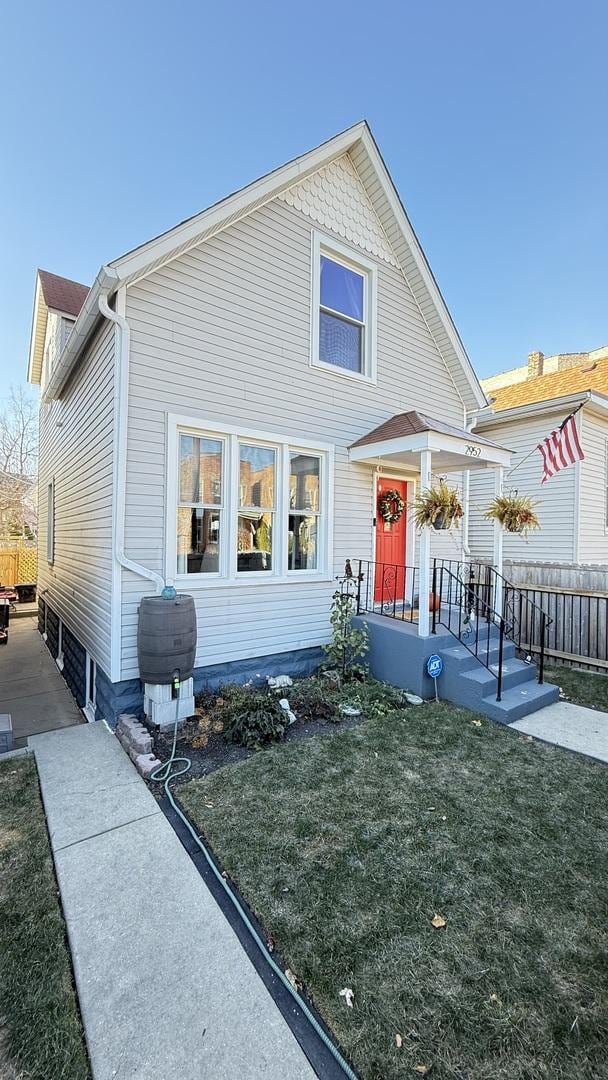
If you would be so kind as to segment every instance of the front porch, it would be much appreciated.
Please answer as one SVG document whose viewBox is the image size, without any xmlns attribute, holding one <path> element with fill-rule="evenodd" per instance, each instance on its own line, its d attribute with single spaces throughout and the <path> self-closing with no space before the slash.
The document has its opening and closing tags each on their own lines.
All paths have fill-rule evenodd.
<svg viewBox="0 0 608 1080">
<path fill-rule="evenodd" d="M 493 470 L 495 475 L 495 493 L 502 493 L 505 466 L 510 465 L 511 451 L 483 438 L 413 410 L 393 417 L 358 440 L 349 448 L 350 460 L 371 465 L 380 477 L 385 473 L 412 480 L 424 491 L 430 487 L 432 475 L 463 474 L 462 498 L 465 514 L 463 525 L 463 550 L 467 550 L 468 502 L 468 475 L 471 470 Z M 383 560 L 376 549 L 374 556 L 375 567 L 382 566 L 379 577 L 375 569 L 373 586 L 367 585 L 371 592 L 365 599 L 366 610 L 374 610 L 377 603 L 383 608 L 390 593 L 395 609 L 401 603 L 401 621 L 416 622 L 418 635 L 423 638 L 432 633 L 431 604 L 414 602 L 417 597 L 430 597 L 436 591 L 433 587 L 431 544 L 432 527 L 426 527 L 418 530 L 418 565 L 405 565 L 405 560 Z M 498 574 L 495 601 L 497 611 L 502 603 L 502 527 L 495 521 L 493 565 Z"/>
<path fill-rule="evenodd" d="M 420 588 L 421 568 L 362 561 L 347 565 L 342 587 L 352 596 L 356 624 L 365 623 L 368 629 L 370 670 L 375 677 L 429 699 L 436 695 L 484 714 L 498 722 L 509 724 L 557 700 L 557 687 L 543 684 L 547 630 L 552 621 L 544 610 L 504 578 L 490 565 L 477 562 L 433 559 L 430 598 Z M 437 683 L 427 674 L 427 662 L 431 654 L 440 654 L 444 667 Z M 420 635 L 420 621 L 424 610 L 429 618 L 430 635 Z"/>
</svg>

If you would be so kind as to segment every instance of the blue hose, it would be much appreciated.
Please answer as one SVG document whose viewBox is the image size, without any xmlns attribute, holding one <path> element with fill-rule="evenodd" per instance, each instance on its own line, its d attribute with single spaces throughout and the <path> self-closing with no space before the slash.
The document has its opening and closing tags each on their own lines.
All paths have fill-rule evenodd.
<svg viewBox="0 0 608 1080">
<path fill-rule="evenodd" d="M 172 807 L 184 824 L 203 854 L 215 877 L 232 903 L 264 958 L 310 1023 L 321 1040 L 349 1080 L 357 1080 L 356 1074 L 345 1060 L 270 953 L 227 881 L 218 870 L 210 854 L 199 836 L 175 800 L 169 786 L 174 780 L 188 772 L 192 764 L 190 758 L 176 756 L 176 750 L 179 716 L 179 695 L 176 704 L 176 716 L 171 754 L 169 758 L 155 769 L 150 776 L 151 780 L 163 783 L 164 791 Z M 173 765 L 182 764 L 181 768 L 173 771 Z"/>
</svg>

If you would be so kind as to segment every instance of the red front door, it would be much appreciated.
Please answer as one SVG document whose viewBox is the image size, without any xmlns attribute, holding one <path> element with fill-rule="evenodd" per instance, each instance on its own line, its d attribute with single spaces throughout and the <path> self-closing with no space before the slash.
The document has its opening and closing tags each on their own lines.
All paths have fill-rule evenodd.
<svg viewBox="0 0 608 1080">
<path fill-rule="evenodd" d="M 407 504 L 407 482 L 380 477 L 377 481 L 376 498 L 376 551 L 375 558 L 376 564 L 374 594 L 374 600 L 388 606 L 404 599 L 405 586 L 407 516 L 407 505 L 398 521 L 391 523 L 385 521 L 380 514 L 379 505 L 384 493 L 392 490 L 398 492 L 404 504 Z"/>
</svg>

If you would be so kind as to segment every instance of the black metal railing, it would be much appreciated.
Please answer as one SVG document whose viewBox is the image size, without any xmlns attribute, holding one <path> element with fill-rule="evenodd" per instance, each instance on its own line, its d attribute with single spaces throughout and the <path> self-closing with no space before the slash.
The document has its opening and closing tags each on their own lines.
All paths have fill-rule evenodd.
<svg viewBox="0 0 608 1080">
<path fill-rule="evenodd" d="M 502 613 L 498 612 L 488 605 L 481 595 L 461 573 L 454 573 L 446 566 L 446 560 L 435 560 L 432 573 L 432 591 L 433 601 L 431 617 L 431 631 L 436 635 L 438 624 L 449 631 L 496 679 L 496 700 L 501 702 L 502 692 L 505 636 L 509 636 L 509 627 Z"/>
<path fill-rule="evenodd" d="M 544 607 L 529 596 L 526 590 L 514 584 L 500 573 L 489 563 L 468 559 L 459 563 L 454 560 L 436 559 L 433 564 L 439 568 L 444 567 L 461 578 L 473 595 L 478 596 L 484 605 L 502 616 L 508 629 L 508 635 L 518 651 L 529 659 L 538 659 L 538 681 L 543 684 L 549 626 L 554 621 Z"/>
<path fill-rule="evenodd" d="M 418 618 L 417 601 L 419 589 L 419 567 L 372 561 L 359 560 L 356 564 L 357 570 L 356 578 L 358 583 L 357 606 L 357 614 L 368 612 L 386 616 L 406 622 L 413 622 Z"/>
<path fill-rule="evenodd" d="M 531 659 L 536 657 L 538 661 L 538 681 L 542 684 L 544 680 L 544 673 L 548 630 L 553 621 L 546 610 L 523 590 L 501 574 L 490 564 L 472 561 L 469 565 L 469 578 L 480 590 L 485 602 L 500 610 L 510 628 L 509 636 L 518 651 Z"/>
</svg>

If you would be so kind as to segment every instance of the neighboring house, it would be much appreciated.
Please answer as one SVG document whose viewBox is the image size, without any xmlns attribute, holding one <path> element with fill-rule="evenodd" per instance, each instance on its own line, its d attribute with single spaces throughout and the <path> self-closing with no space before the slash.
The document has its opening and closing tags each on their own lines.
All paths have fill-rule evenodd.
<svg viewBox="0 0 608 1080">
<path fill-rule="evenodd" d="M 465 431 L 468 414 L 486 404 L 483 393 L 368 127 L 361 123 L 102 268 L 90 290 L 70 282 L 38 274 L 29 379 L 42 387 L 40 455 L 40 561 L 41 625 L 75 695 L 88 713 L 113 720 L 121 708 L 141 705 L 136 641 L 139 600 L 170 582 L 195 597 L 198 621 L 196 684 L 255 673 L 308 671 L 330 635 L 329 612 L 335 581 L 349 558 L 420 565 L 420 595 L 429 595 L 430 553 L 459 557 L 461 535 L 415 533 L 410 515 L 393 531 L 377 517 L 378 493 L 396 487 L 411 505 L 417 485 L 435 474 L 508 465 L 509 452 Z M 75 326 L 59 350 L 57 321 L 78 314 Z M 429 633 L 427 603 L 420 609 L 420 635 Z"/>
<path fill-rule="evenodd" d="M 512 466 L 505 473 L 504 488 L 532 496 L 538 503 L 537 511 L 543 527 L 526 538 L 506 532 L 504 539 L 504 562 L 516 581 L 528 580 L 522 573 L 523 567 L 536 562 L 561 564 L 566 567 L 608 566 L 608 346 L 590 353 L 565 354 L 545 358 L 541 352 L 530 353 L 528 365 L 482 381 L 482 385 L 492 404 L 477 417 L 475 432 L 509 446 L 513 452 Z M 577 408 L 576 421 L 585 459 L 563 470 L 542 485 L 542 456 L 534 448 Z M 483 511 L 495 493 L 486 478 L 478 474 L 470 478 L 469 547 L 474 557 L 492 558 L 493 533 L 491 524 L 483 519 Z M 533 579 L 543 583 L 542 575 Z"/>
</svg>

